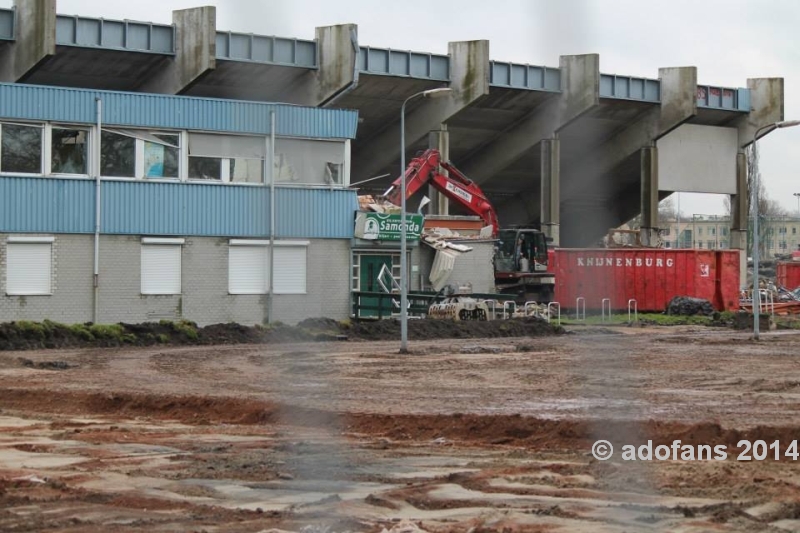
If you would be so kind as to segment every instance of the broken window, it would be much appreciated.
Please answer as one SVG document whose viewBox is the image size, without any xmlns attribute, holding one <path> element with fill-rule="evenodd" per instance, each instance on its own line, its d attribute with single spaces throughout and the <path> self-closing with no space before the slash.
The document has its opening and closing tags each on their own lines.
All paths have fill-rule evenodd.
<svg viewBox="0 0 800 533">
<path fill-rule="evenodd" d="M 344 184 L 344 175 L 345 143 L 338 141 L 329 141 L 300 139 L 278 138 L 275 144 L 275 163 L 274 174 L 276 183 L 289 183 L 319 185 L 339 185 Z"/>
<path fill-rule="evenodd" d="M 101 172 L 103 176 L 116 177 L 157 178 L 179 178 L 180 142 L 180 136 L 175 133 L 153 132 L 142 130 L 118 129 L 110 129 L 102 131 L 101 152 Z"/>
<path fill-rule="evenodd" d="M 88 130 L 53 127 L 51 133 L 51 174 L 71 174 L 84 175 L 88 174 Z"/>
<path fill-rule="evenodd" d="M 226 182 L 253 183 L 263 183 L 264 161 L 266 153 L 266 137 L 211 134 L 189 134 L 189 179 L 209 179 Z"/>
</svg>

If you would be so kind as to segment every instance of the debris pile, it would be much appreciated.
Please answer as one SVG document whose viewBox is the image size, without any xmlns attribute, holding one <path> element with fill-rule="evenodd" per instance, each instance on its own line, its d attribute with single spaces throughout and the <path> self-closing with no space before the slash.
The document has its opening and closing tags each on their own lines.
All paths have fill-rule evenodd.
<svg viewBox="0 0 800 533">
<path fill-rule="evenodd" d="M 713 316 L 716 311 L 710 301 L 705 299 L 682 296 L 676 296 L 669 301 L 666 312 L 667 315 L 690 316 L 700 315 L 707 316 Z"/>
</svg>

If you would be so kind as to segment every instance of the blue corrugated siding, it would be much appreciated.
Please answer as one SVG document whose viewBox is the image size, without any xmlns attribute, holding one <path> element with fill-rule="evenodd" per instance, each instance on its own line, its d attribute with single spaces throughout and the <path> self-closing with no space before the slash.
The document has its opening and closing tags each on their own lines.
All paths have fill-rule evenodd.
<svg viewBox="0 0 800 533">
<path fill-rule="evenodd" d="M 253 187 L 172 183 L 108 181 L 103 183 L 102 200 L 102 232 L 116 234 L 236 236 L 264 235 L 268 233 L 268 190 L 263 187 Z"/>
<path fill-rule="evenodd" d="M 94 231 L 94 183 L 88 180 L 78 180 L 8 177 L 0 177 L 0 231 L 9 232 L 90 233 Z"/>
<path fill-rule="evenodd" d="M 269 235 L 269 188 L 223 185 L 112 181 L 103 183 L 103 206 L 102 233 L 148 235 L 183 235 L 241 237 L 265 237 Z M 357 207 L 356 193 L 349 190 L 303 189 L 289 189 L 277 188 L 276 193 L 276 236 L 281 237 L 306 238 L 351 238 L 353 230 L 353 213 Z"/>
<path fill-rule="evenodd" d="M 101 190 L 102 208 L 101 233 L 108 234 L 242 237 L 269 237 L 269 224 L 270 192 L 269 187 L 132 181 L 104 181 Z M 94 181 L 86 179 L 26 178 L 0 176 L 0 232 L 94 233 Z M 276 188 L 276 236 L 282 238 L 351 238 L 353 233 L 353 214 L 358 208 L 356 193 L 352 190 Z"/>
<path fill-rule="evenodd" d="M 352 238 L 354 230 L 354 214 L 358 207 L 356 191 L 350 190 L 341 190 L 276 188 L 276 236 L 283 238 L 301 238 L 305 237 L 326 238 Z"/>
<path fill-rule="evenodd" d="M 276 109 L 276 135 L 321 138 L 355 138 L 359 113 L 349 110 L 313 108 L 269 103 L 177 96 L 90 90 L 17 84 L 0 84 L 0 118 L 9 118 L 87 123 L 96 123 L 96 97 L 103 100 L 103 122 L 110 125 L 264 134 L 270 134 L 270 110 Z"/>
</svg>

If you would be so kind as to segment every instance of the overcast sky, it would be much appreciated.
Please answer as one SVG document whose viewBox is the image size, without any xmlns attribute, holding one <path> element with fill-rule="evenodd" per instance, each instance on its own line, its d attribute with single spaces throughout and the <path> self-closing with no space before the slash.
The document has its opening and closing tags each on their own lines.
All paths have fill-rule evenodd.
<svg viewBox="0 0 800 533">
<path fill-rule="evenodd" d="M 57 11 L 64 14 L 170 23 L 172 10 L 205 5 L 217 6 L 217 29 L 310 39 L 314 38 L 314 27 L 342 23 L 357 23 L 361 45 L 447 54 L 448 41 L 489 39 L 491 59 L 557 67 L 559 55 L 600 53 L 600 69 L 605 73 L 657 78 L 659 67 L 697 66 L 699 83 L 731 87 L 746 87 L 748 77 L 783 77 L 785 81 L 785 119 L 800 119 L 800 30 L 800 3 L 795 0 L 658 0 L 493 0 L 405 0 L 397 3 L 372 0 L 137 0 L 132 2 L 100 0 L 58 0 Z M 762 175 L 769 195 L 795 214 L 799 204 L 793 194 L 800 191 L 800 127 L 775 131 L 759 142 Z M 681 194 L 681 211 L 687 215 L 722 213 L 722 196 Z M 11 7 L 13 0 L 0 0 L 1 7 Z"/>
</svg>

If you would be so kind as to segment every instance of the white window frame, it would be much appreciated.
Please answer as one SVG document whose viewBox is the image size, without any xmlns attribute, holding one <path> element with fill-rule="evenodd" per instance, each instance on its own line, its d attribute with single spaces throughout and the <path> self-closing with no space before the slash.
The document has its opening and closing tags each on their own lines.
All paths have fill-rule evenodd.
<svg viewBox="0 0 800 533">
<path fill-rule="evenodd" d="M 195 130 L 192 131 L 185 131 L 185 136 L 182 140 L 182 162 L 185 172 L 182 176 L 183 180 L 191 183 L 214 184 L 228 184 L 232 183 L 237 185 L 252 186 L 266 186 L 268 178 L 268 166 L 270 158 L 269 149 L 265 148 L 265 156 L 263 159 L 255 157 L 225 157 L 217 155 L 210 155 L 199 153 L 190 155 L 189 150 L 191 134 L 227 137 L 235 137 L 256 138 L 263 141 L 266 147 L 269 143 L 270 135 L 227 132 Z M 262 168 L 261 179 L 261 183 L 237 182 L 231 181 L 231 161 L 237 159 L 249 159 L 261 161 Z M 220 180 L 209 180 L 193 178 L 189 177 L 189 161 L 191 157 L 199 157 L 213 159 L 218 159 L 221 161 Z"/>
<path fill-rule="evenodd" d="M 49 161 L 46 156 L 47 145 L 46 138 L 46 123 L 30 123 L 18 121 L 10 121 L 0 120 L 0 158 L 2 157 L 2 147 L 3 125 L 21 126 L 30 127 L 37 127 L 41 129 L 42 133 L 40 137 L 42 142 L 40 160 L 40 173 L 29 173 L 6 171 L 2 170 L 2 161 L 0 160 L 0 175 L 23 176 L 27 177 L 30 176 L 45 176 L 46 166 L 49 166 Z"/>
<path fill-rule="evenodd" d="M 88 177 L 92 174 L 94 165 L 93 156 L 93 144 L 96 140 L 93 134 L 93 129 L 97 129 L 86 125 L 69 124 L 61 123 L 47 123 L 45 126 L 43 151 L 45 164 L 44 170 L 46 175 L 56 177 Z M 87 157 L 86 173 L 79 174 L 71 173 L 57 173 L 52 171 L 52 137 L 53 129 L 77 130 L 86 132 L 87 138 Z"/>
<path fill-rule="evenodd" d="M 185 169 L 183 153 L 185 136 L 184 131 L 142 128 L 119 126 L 103 125 L 100 132 L 95 136 L 102 152 L 102 133 L 106 132 L 129 137 L 134 139 L 134 176 L 110 176 L 102 175 L 101 178 L 105 180 L 140 181 L 175 182 L 184 181 Z M 172 135 L 178 137 L 178 177 L 145 177 L 144 172 L 144 152 L 145 142 L 152 142 L 135 135 L 136 132 L 141 132 L 152 136 L 157 135 Z M 134 135 L 128 134 L 130 130 Z"/>
<path fill-rule="evenodd" d="M 185 238 L 168 238 L 146 237 L 141 239 L 140 252 L 140 292 L 142 295 L 155 296 L 178 296 L 182 294 L 182 249 L 185 242 Z M 158 246 L 156 245 L 175 246 L 179 246 L 180 252 L 179 256 L 178 275 L 178 283 L 179 287 L 177 292 L 169 292 L 145 290 L 145 276 L 144 251 L 146 246 Z"/>
<path fill-rule="evenodd" d="M 53 258 L 53 245 L 55 238 L 51 236 L 9 236 L 6 241 L 6 281 L 5 294 L 8 296 L 52 296 L 53 292 L 53 271 L 54 267 Z M 15 244 L 45 244 L 49 245 L 49 249 L 50 261 L 48 267 L 48 286 L 46 292 L 26 291 L 10 290 L 9 283 L 9 248 Z"/>
<path fill-rule="evenodd" d="M 270 262 L 272 250 L 269 246 L 269 240 L 230 239 L 229 243 L 228 266 L 228 295 L 262 295 L 269 293 L 270 275 Z M 258 247 L 263 247 L 265 250 L 265 260 L 263 265 L 265 281 L 262 289 L 258 291 L 240 290 L 236 290 L 232 289 L 232 256 L 231 252 L 234 248 L 247 247 L 251 248 Z"/>
</svg>

